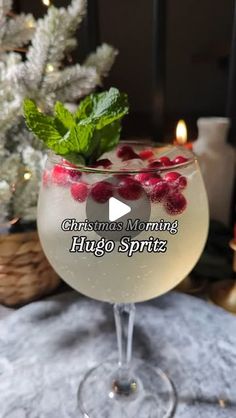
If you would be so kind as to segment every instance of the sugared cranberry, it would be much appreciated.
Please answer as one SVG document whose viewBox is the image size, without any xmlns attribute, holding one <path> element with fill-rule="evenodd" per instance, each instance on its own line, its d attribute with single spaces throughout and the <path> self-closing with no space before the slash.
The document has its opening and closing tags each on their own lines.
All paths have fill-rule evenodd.
<svg viewBox="0 0 236 418">
<path fill-rule="evenodd" d="M 182 164 L 188 161 L 188 158 L 185 157 L 180 155 L 181 156 L 177 156 L 172 162 L 174 165 L 181 164 Z"/>
<path fill-rule="evenodd" d="M 165 204 L 165 208 L 168 214 L 173 215 L 177 215 L 183 213 L 183 212 L 186 208 L 187 204 L 186 198 L 180 193 L 176 192 L 168 195 Z"/>
<path fill-rule="evenodd" d="M 139 152 L 139 155 L 142 160 L 147 160 L 153 157 L 154 157 L 154 152 L 152 150 L 148 149 L 144 150 L 143 150 Z"/>
<path fill-rule="evenodd" d="M 168 182 L 174 182 L 182 175 L 176 172 L 168 172 L 170 173 L 165 174 L 164 179 Z"/>
<path fill-rule="evenodd" d="M 112 164 L 110 160 L 108 159 L 101 159 L 92 164 L 92 167 L 95 168 L 100 167 L 100 166 L 104 168 L 109 168 Z"/>
<path fill-rule="evenodd" d="M 80 182 L 81 183 L 76 183 L 72 184 L 70 189 L 71 193 L 71 194 L 74 199 L 75 200 L 79 202 L 84 202 L 86 199 L 88 195 L 88 185 Z"/>
<path fill-rule="evenodd" d="M 118 186 L 118 194 L 123 198 L 127 200 L 136 200 L 140 198 L 143 192 L 143 190 L 139 182 L 131 178 L 128 177 L 121 180 Z"/>
<path fill-rule="evenodd" d="M 55 165 L 52 170 L 51 175 L 52 180 L 55 184 L 64 186 L 64 185 L 68 184 L 68 169 L 60 165 Z"/>
<path fill-rule="evenodd" d="M 168 185 L 165 181 L 161 181 L 155 185 L 151 191 L 150 196 L 152 202 L 155 203 L 160 202 L 167 196 L 169 189 Z"/>
<path fill-rule="evenodd" d="M 163 166 L 167 167 L 172 165 L 173 164 L 172 162 L 168 157 L 164 156 L 160 158 L 160 161 L 162 165 Z"/>
<path fill-rule="evenodd" d="M 162 166 L 162 165 L 160 160 L 154 160 L 152 161 L 148 164 L 148 168 L 158 168 Z"/>
<path fill-rule="evenodd" d="M 96 201 L 98 203 L 105 203 L 112 197 L 113 193 L 113 191 L 112 184 L 106 181 L 102 181 L 97 183 L 92 187 L 91 191 L 91 195 L 95 202 Z"/>
<path fill-rule="evenodd" d="M 77 170 L 70 169 L 66 169 L 67 171 L 67 173 L 70 178 L 70 179 L 75 181 L 79 179 L 81 176 L 81 172 L 80 172 Z"/>
<path fill-rule="evenodd" d="M 133 159 L 140 159 L 140 156 L 134 152 L 134 151 L 131 146 L 127 145 L 122 145 L 124 146 L 120 146 L 117 151 L 117 156 L 123 160 L 124 161 L 130 160 Z"/>
<path fill-rule="evenodd" d="M 187 178 L 184 176 L 180 176 L 176 181 L 177 184 L 179 189 L 182 190 L 186 188 L 187 186 Z"/>
<path fill-rule="evenodd" d="M 72 169 L 59 165 L 55 165 L 52 170 L 51 176 L 54 183 L 58 185 L 62 185 L 63 186 L 68 184 L 70 180 L 77 180 L 81 177 L 81 173 L 77 170 Z"/>
<path fill-rule="evenodd" d="M 162 178 L 159 176 L 157 177 L 151 177 L 147 180 L 145 182 L 145 186 L 153 186 L 160 182 L 162 182 Z"/>
<path fill-rule="evenodd" d="M 135 180 L 143 184 L 153 176 L 153 174 L 151 173 L 139 173 L 137 174 L 136 174 L 134 178 L 135 178 Z"/>
</svg>

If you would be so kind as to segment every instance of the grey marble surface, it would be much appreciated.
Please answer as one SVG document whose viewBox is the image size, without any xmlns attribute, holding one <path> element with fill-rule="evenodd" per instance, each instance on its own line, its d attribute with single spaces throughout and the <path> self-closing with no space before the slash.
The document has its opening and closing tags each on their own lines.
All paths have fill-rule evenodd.
<svg viewBox="0 0 236 418">
<path fill-rule="evenodd" d="M 27 306 L 12 312 L 0 320 L 0 418 L 80 418 L 76 407 L 76 395 L 78 384 L 86 371 L 114 353 L 116 348 L 112 308 L 108 305 L 82 298 L 74 292 L 67 292 Z M 177 388 L 179 400 L 175 418 L 236 418 L 236 318 L 220 309 L 201 300 L 185 295 L 171 293 L 156 300 L 137 306 L 137 312 L 134 343 L 134 356 L 144 358 L 154 365 L 159 365 L 171 376 Z M 226 401 L 224 408 L 219 403 L 220 399 Z"/>
</svg>

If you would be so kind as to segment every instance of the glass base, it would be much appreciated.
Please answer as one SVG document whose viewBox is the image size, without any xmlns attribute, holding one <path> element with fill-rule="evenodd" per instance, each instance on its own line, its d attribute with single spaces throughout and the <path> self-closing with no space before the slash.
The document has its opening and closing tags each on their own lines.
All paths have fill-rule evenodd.
<svg viewBox="0 0 236 418">
<path fill-rule="evenodd" d="M 130 388 L 133 390 L 123 391 L 117 390 L 117 385 L 115 372 L 117 369 L 117 361 L 108 361 L 89 371 L 86 375 L 79 388 L 78 395 L 78 405 L 83 418 L 169 418 L 173 416 L 176 404 L 176 392 L 173 384 L 166 374 L 159 369 L 151 366 L 147 363 L 139 360 L 134 359 L 132 363 L 131 374 L 132 376 Z"/>
</svg>

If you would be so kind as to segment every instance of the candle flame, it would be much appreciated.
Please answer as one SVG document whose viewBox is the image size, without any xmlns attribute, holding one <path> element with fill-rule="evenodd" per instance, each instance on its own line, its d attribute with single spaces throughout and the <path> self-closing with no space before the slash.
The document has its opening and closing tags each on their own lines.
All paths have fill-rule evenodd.
<svg viewBox="0 0 236 418">
<path fill-rule="evenodd" d="M 184 145 L 187 141 L 188 136 L 187 132 L 187 128 L 186 124 L 184 120 L 180 120 L 177 125 L 176 132 L 176 139 L 178 144 L 180 145 Z"/>
</svg>

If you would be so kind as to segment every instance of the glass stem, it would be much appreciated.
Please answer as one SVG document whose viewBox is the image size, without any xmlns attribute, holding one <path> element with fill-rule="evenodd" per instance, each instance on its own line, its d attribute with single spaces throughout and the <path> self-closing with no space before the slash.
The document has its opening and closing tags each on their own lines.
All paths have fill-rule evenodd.
<svg viewBox="0 0 236 418">
<path fill-rule="evenodd" d="M 113 388 L 116 393 L 120 394 L 129 395 L 136 391 L 136 383 L 131 374 L 130 367 L 132 355 L 132 348 L 133 334 L 135 314 L 135 304 L 114 304 L 114 313 L 116 328 L 118 348 L 118 366 L 119 366 L 115 381 L 113 383 Z"/>
</svg>

